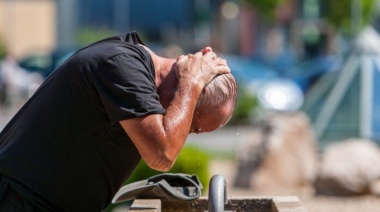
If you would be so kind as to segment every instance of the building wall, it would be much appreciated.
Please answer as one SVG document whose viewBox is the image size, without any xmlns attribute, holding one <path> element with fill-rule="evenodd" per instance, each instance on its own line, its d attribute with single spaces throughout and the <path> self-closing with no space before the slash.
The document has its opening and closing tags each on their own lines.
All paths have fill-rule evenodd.
<svg viewBox="0 0 380 212">
<path fill-rule="evenodd" d="M 55 47 L 56 41 L 56 17 L 55 0 L 2 0 L 0 3 L 0 40 L 5 43 L 7 50 L 17 58 L 19 58 L 34 51 L 48 51 Z"/>
</svg>

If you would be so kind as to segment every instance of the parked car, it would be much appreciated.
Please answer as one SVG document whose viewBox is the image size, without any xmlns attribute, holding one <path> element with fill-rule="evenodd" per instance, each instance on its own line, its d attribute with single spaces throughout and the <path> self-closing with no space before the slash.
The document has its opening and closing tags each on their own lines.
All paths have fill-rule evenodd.
<svg viewBox="0 0 380 212">
<path fill-rule="evenodd" d="M 260 84 L 270 79 L 274 79 L 279 77 L 276 71 L 272 69 L 260 62 L 254 60 L 248 57 L 232 55 L 223 55 L 222 58 L 226 59 L 228 65 L 237 81 L 244 84 L 249 83 L 255 83 Z"/>
<path fill-rule="evenodd" d="M 36 52 L 25 57 L 20 60 L 19 61 L 19 65 L 24 69 L 30 72 L 37 72 L 46 77 L 52 72 L 63 62 L 72 55 L 75 51 L 75 49 L 60 49 L 52 52 Z"/>
<path fill-rule="evenodd" d="M 15 58 L 9 55 L 0 60 L 0 94 L 1 92 L 0 106 L 12 106 L 17 104 L 29 98 L 35 91 L 40 85 L 43 81 L 43 77 L 41 74 L 34 72 L 32 73 L 25 70 L 24 68 L 20 67 Z"/>
<path fill-rule="evenodd" d="M 258 103 L 265 109 L 280 111 L 294 111 L 299 109 L 303 103 L 303 94 L 301 88 L 291 79 L 285 78 L 280 76 L 279 73 L 262 63 L 251 58 L 247 57 L 231 55 L 223 55 L 222 57 L 226 59 L 232 73 L 236 79 L 239 87 L 246 90 L 257 97 Z"/>
<path fill-rule="evenodd" d="M 334 55 L 323 55 L 313 59 L 301 62 L 290 68 L 289 73 L 291 77 L 301 88 L 305 94 L 313 85 L 315 83 L 319 80 L 322 75 L 329 71 L 335 71 L 334 67 L 340 62 L 338 57 Z"/>
</svg>

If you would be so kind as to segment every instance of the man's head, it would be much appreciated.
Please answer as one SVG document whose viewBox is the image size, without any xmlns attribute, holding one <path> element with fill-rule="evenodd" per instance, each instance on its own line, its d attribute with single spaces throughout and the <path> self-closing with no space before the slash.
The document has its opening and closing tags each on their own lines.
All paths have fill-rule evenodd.
<svg viewBox="0 0 380 212">
<path fill-rule="evenodd" d="M 237 99 L 237 85 L 232 73 L 225 74 L 219 75 L 212 80 L 203 90 L 197 102 L 190 131 L 195 133 L 210 132 L 224 126 L 230 119 L 234 111 Z M 160 79 L 157 85 L 157 93 L 159 94 L 161 103 L 164 108 L 168 107 L 173 99 L 176 91 L 178 83 L 176 73 L 175 75 L 176 60 L 159 57 L 152 52 L 151 53 L 155 59 L 157 64 L 161 64 L 161 67 L 171 67 L 161 69 L 157 67 L 156 76 Z M 213 51 L 209 46 L 200 51 L 204 54 Z M 157 70 L 161 70 L 161 72 L 157 72 Z M 160 68 L 160 65 L 156 66 Z M 167 64 L 163 66 L 162 64 Z"/>
<path fill-rule="evenodd" d="M 235 108 L 236 103 L 237 99 L 237 87 L 236 82 L 232 74 L 224 74 L 216 77 L 204 88 L 201 95 L 198 100 L 196 108 L 194 113 L 192 125 L 190 132 L 199 133 L 206 132 L 210 132 L 215 130 L 223 126 L 228 122 L 232 115 Z"/>
</svg>

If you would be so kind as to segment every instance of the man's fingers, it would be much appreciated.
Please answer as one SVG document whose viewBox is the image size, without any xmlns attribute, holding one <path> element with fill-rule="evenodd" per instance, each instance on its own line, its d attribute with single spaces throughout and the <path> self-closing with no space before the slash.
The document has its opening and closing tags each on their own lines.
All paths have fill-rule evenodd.
<svg viewBox="0 0 380 212">
<path fill-rule="evenodd" d="M 188 56 L 182 55 L 180 55 L 177 59 L 177 63 L 180 63 L 186 61 L 188 58 Z"/>
<path fill-rule="evenodd" d="M 205 47 L 202 51 L 191 54 L 186 55 L 182 55 L 177 58 L 177 64 L 181 64 L 180 67 L 185 65 L 191 69 L 185 69 L 189 71 L 183 72 L 181 68 L 178 69 L 178 77 L 180 75 L 198 77 L 206 82 L 207 82 L 217 75 L 226 74 L 231 72 L 227 64 L 226 60 L 218 57 L 215 53 L 211 51 L 213 49 Z"/>
<path fill-rule="evenodd" d="M 230 68 L 226 65 L 218 65 L 220 66 L 216 66 L 217 74 L 226 74 L 231 72 Z"/>
<path fill-rule="evenodd" d="M 213 65 L 212 65 L 214 70 L 216 70 L 216 74 L 219 74 L 230 73 L 230 69 L 225 59 L 217 58 L 216 58 L 212 60 Z"/>
<path fill-rule="evenodd" d="M 216 65 L 226 65 L 227 67 L 227 61 L 224 59 L 220 58 L 216 58 L 215 61 Z"/>
<path fill-rule="evenodd" d="M 203 55 L 208 59 L 216 59 L 217 57 L 217 55 L 213 52 L 208 52 Z"/>
<path fill-rule="evenodd" d="M 196 52 L 194 55 L 194 57 L 198 57 L 199 58 L 203 56 L 203 53 L 201 52 Z"/>
<path fill-rule="evenodd" d="M 211 47 L 209 47 L 209 46 L 204 48 L 199 52 L 202 52 L 202 54 L 206 54 L 208 52 L 212 52 L 213 51 Z"/>
</svg>

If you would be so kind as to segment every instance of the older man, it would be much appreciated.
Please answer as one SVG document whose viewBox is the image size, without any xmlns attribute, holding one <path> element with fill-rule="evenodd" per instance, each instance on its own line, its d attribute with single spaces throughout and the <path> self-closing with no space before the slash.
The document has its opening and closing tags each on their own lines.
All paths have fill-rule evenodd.
<svg viewBox="0 0 380 212">
<path fill-rule="evenodd" d="M 157 55 L 144 45 L 137 34 L 134 32 L 105 39 L 82 49 L 77 52 L 49 76 L 44 83 L 4 129 L 0 135 L 0 210 L 39 211 L 101 211 L 109 204 L 113 196 L 133 171 L 141 158 L 153 169 L 165 171 L 171 168 L 185 142 L 189 132 L 210 132 L 226 124 L 234 109 L 236 98 L 236 85 L 225 60 L 218 58 L 211 48 L 207 47 L 197 53 L 172 59 L 164 58 Z"/>
</svg>

